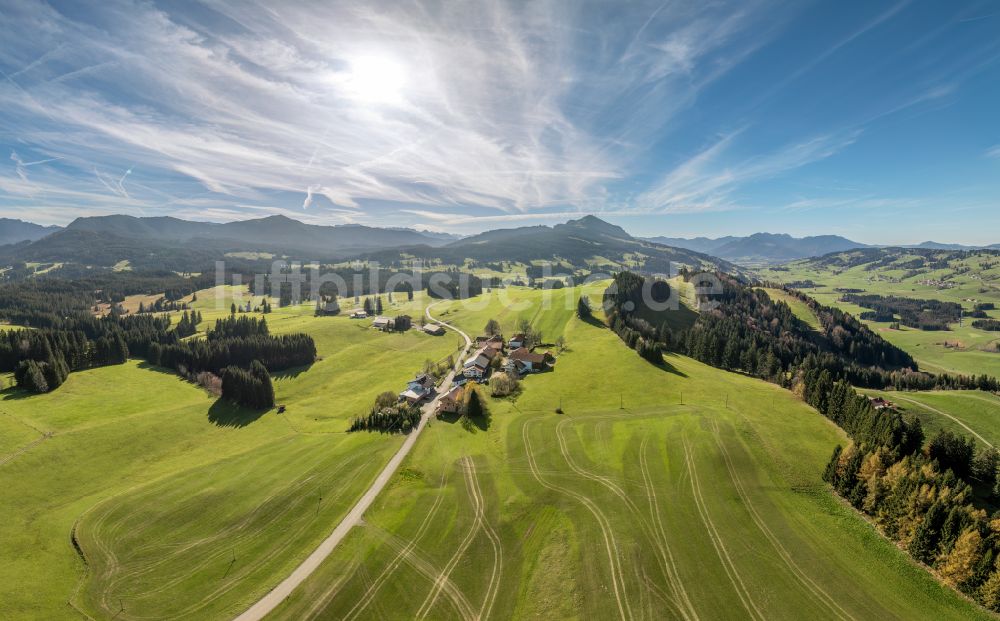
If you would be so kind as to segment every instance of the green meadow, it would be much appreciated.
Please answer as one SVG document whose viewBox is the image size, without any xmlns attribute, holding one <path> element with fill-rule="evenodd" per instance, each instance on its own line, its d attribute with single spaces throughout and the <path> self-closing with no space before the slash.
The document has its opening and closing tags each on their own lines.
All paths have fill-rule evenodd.
<svg viewBox="0 0 1000 621">
<path fill-rule="evenodd" d="M 319 543 L 364 490 L 401 442 L 401 437 L 344 433 L 353 417 L 365 413 L 378 392 L 398 389 L 429 360 L 440 360 L 455 350 L 455 340 L 420 333 L 386 334 L 369 329 L 370 321 L 352 321 L 345 316 L 314 318 L 311 305 L 277 309 L 267 319 L 274 333 L 305 331 L 314 336 L 321 359 L 310 367 L 281 374 L 275 380 L 276 398 L 288 411 L 250 412 L 219 403 L 200 388 L 167 371 L 136 362 L 75 373 L 54 393 L 32 397 L 8 388 L 0 398 L 0 514 L 5 518 L 0 525 L 0 619 L 116 618 L 229 619 L 277 583 Z M 206 323 L 229 312 L 229 303 L 240 290 L 226 287 L 218 304 L 210 291 L 198 292 Z M 391 310 L 420 315 L 427 300 L 418 295 L 412 302 L 397 302 Z"/>
<path fill-rule="evenodd" d="M 539 292 L 509 291 L 525 305 L 518 311 L 501 308 L 497 292 L 484 308 L 450 307 L 447 317 L 466 329 L 479 330 L 491 316 L 507 328 L 521 317 L 533 317 L 551 339 L 561 331 L 568 345 L 551 372 L 527 377 L 517 399 L 491 400 L 489 421 L 434 420 L 362 524 L 272 616 L 278 619 L 401 619 L 554 618 L 577 619 L 651 618 L 712 619 L 985 619 L 990 617 L 933 579 L 835 497 L 820 479 L 834 445 L 847 441 L 843 433 L 788 392 L 769 384 L 713 369 L 682 357 L 670 356 L 664 369 L 647 364 L 604 327 L 578 320 L 564 307 L 536 314 Z"/>
</svg>

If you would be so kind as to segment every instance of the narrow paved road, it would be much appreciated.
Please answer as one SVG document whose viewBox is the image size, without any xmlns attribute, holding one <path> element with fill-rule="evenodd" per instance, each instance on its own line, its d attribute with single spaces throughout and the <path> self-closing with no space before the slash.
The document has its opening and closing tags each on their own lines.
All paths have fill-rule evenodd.
<svg viewBox="0 0 1000 621">
<path fill-rule="evenodd" d="M 259 621 L 272 611 L 312 574 L 333 551 L 353 527 L 359 524 L 364 514 L 384 488 L 412 448 L 427 422 L 434 413 L 437 402 L 445 391 L 441 390 L 436 398 L 424 407 L 422 416 L 416 428 L 406 438 L 401 446 L 389 461 L 370 487 L 333 531 L 290 575 L 247 610 L 236 618 L 236 621 Z M 456 365 L 439 386 L 445 388 L 449 387 L 457 370 L 471 347 L 472 341 L 468 335 L 453 325 L 436 319 L 430 314 L 431 304 L 424 311 L 430 321 L 440 324 L 460 334 L 465 340 L 465 347 Z"/>
</svg>

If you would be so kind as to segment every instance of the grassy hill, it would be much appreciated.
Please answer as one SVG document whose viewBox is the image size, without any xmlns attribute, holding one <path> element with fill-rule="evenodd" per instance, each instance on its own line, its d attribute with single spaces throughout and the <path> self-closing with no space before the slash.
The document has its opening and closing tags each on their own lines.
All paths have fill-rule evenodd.
<svg viewBox="0 0 1000 621">
<path fill-rule="evenodd" d="M 938 583 L 832 496 L 819 477 L 834 445 L 845 441 L 842 433 L 788 392 L 768 384 L 710 368 L 682 357 L 670 357 L 674 373 L 649 365 L 625 347 L 611 331 L 554 310 L 569 346 L 552 372 L 527 378 L 519 399 L 491 401 L 491 422 L 485 430 L 437 420 L 426 432 L 392 484 L 345 543 L 276 613 L 277 619 L 470 618 L 488 614 L 495 618 L 846 618 L 953 619 L 990 618 Z M 454 321 L 478 328 L 484 317 L 504 315 L 497 298 L 486 309 L 450 312 Z"/>
<path fill-rule="evenodd" d="M 54 393 L 31 397 L 10 389 L 0 395 L 0 511 L 5 518 L 0 526 L 0 619 L 79 619 L 67 600 L 93 618 L 112 618 L 125 605 L 118 619 L 147 618 L 227 619 L 257 597 L 304 558 L 354 501 L 401 442 L 401 437 L 343 433 L 353 417 L 365 412 L 377 392 L 399 389 L 428 358 L 438 360 L 454 349 L 455 341 L 416 333 L 384 334 L 343 317 L 313 318 L 311 307 L 288 307 L 267 316 L 273 333 L 306 331 L 314 336 L 321 359 L 307 370 L 283 374 L 274 380 L 278 402 L 287 405 L 286 414 L 248 412 L 217 403 L 200 389 L 170 373 L 134 363 L 75 373 Z M 226 313 L 235 290 L 226 287 L 218 305 L 210 291 L 200 291 L 198 304 L 208 324 Z M 397 303 L 393 311 L 421 313 L 425 301 L 418 295 L 412 303 Z M 70 541 L 74 531 L 87 564 Z"/>
<path fill-rule="evenodd" d="M 866 309 L 841 301 L 842 290 L 857 290 L 865 293 L 958 303 L 970 312 L 976 303 L 991 302 L 1000 307 L 1000 253 L 994 250 L 963 251 L 897 248 L 893 249 L 863 249 L 794 262 L 775 268 L 760 270 L 759 275 L 766 280 L 791 284 L 826 305 L 835 306 L 857 315 Z M 1000 333 L 973 328 L 969 318 L 960 324 L 952 323 L 949 331 L 924 331 L 904 326 L 893 330 L 887 322 L 865 322 L 885 339 L 911 353 L 922 367 L 933 372 L 1000 375 Z M 989 317 L 1000 318 L 1000 310 L 986 311 Z"/>
</svg>

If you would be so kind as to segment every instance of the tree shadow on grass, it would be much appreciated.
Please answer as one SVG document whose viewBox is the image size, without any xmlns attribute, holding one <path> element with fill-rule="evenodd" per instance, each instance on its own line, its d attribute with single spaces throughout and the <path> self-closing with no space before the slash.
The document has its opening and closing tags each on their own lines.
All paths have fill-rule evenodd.
<svg viewBox="0 0 1000 621">
<path fill-rule="evenodd" d="M 242 428 L 251 424 L 256 421 L 270 410 L 264 409 L 257 410 L 239 406 L 227 400 L 220 398 L 215 401 L 209 409 L 208 414 L 208 420 L 213 424 L 220 427 Z"/>
<path fill-rule="evenodd" d="M 15 386 L 12 386 L 0 392 L 3 396 L 3 401 L 14 400 L 23 400 L 35 396 L 35 393 L 20 389 Z"/>
<path fill-rule="evenodd" d="M 677 368 L 667 360 L 667 356 L 673 356 L 676 354 L 671 354 L 665 353 L 663 363 L 661 364 L 653 364 L 654 367 L 668 373 L 681 377 L 687 378 L 689 376 Z"/>
<path fill-rule="evenodd" d="M 475 433 L 478 431 L 485 431 L 489 429 L 493 418 L 487 409 L 481 417 L 470 417 L 456 413 L 442 413 L 437 419 L 441 421 L 450 424 L 458 424 L 466 431 L 470 433 Z"/>
<path fill-rule="evenodd" d="M 272 373 L 271 375 L 273 379 L 293 379 L 310 370 L 313 364 L 309 364 L 284 370 L 279 372 Z"/>
</svg>

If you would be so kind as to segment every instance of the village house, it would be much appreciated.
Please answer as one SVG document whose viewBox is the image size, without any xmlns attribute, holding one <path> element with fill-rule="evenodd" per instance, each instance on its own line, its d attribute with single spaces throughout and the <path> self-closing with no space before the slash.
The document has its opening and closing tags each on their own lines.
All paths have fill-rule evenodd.
<svg viewBox="0 0 1000 621">
<path fill-rule="evenodd" d="M 515 372 L 521 375 L 529 373 L 535 373 L 543 371 L 552 366 L 555 360 L 550 352 L 538 353 L 531 352 L 525 348 L 521 347 L 512 351 L 509 355 L 504 367 L 505 370 Z"/>
<path fill-rule="evenodd" d="M 485 347 L 478 350 L 463 363 L 463 374 L 466 378 L 480 380 L 486 376 L 490 367 L 490 362 L 498 353 L 491 348 Z"/>
<path fill-rule="evenodd" d="M 464 394 L 464 386 L 456 384 L 446 393 L 439 399 L 436 412 L 439 415 L 446 413 L 457 413 L 460 409 Z"/>
<path fill-rule="evenodd" d="M 367 314 L 364 310 L 360 309 L 356 309 L 348 316 L 352 319 L 363 319 L 367 318 Z"/>
<path fill-rule="evenodd" d="M 875 410 L 894 409 L 895 405 L 891 402 L 881 397 L 869 397 L 870 404 L 874 407 Z"/>
<path fill-rule="evenodd" d="M 523 347 L 525 343 L 526 335 L 522 333 L 517 333 L 512 336 L 507 345 L 510 350 L 513 351 Z"/>
<path fill-rule="evenodd" d="M 379 330 L 384 331 L 390 331 L 394 329 L 394 322 L 391 318 L 383 316 L 378 316 L 373 320 L 372 327 Z"/>
<path fill-rule="evenodd" d="M 502 352 L 504 347 L 504 341 L 502 335 L 494 335 L 492 336 L 477 336 L 475 340 L 476 346 L 478 348 L 487 347 L 497 352 Z"/>
<path fill-rule="evenodd" d="M 444 335 L 445 331 L 444 327 L 438 324 L 427 324 L 422 328 L 425 333 L 435 336 L 440 336 Z"/>
<path fill-rule="evenodd" d="M 434 382 L 433 378 L 426 374 L 420 374 L 408 383 L 407 388 L 399 396 L 401 400 L 411 404 L 417 404 L 428 398 L 434 394 Z"/>
</svg>

